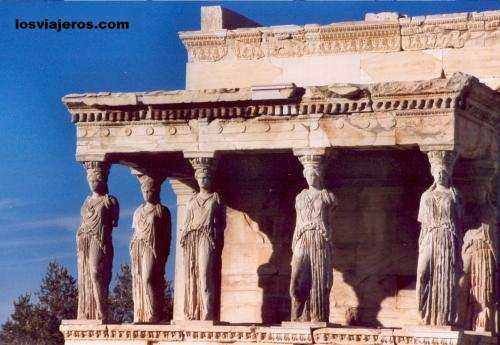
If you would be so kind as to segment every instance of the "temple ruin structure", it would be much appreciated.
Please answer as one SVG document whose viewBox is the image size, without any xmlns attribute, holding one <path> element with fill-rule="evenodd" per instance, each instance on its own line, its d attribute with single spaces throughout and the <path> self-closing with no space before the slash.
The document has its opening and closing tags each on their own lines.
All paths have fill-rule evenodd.
<svg viewBox="0 0 500 345">
<path fill-rule="evenodd" d="M 188 53 L 185 90 L 126 93 L 105 92 L 67 95 L 63 99 L 77 131 L 76 159 L 87 169 L 92 193 L 85 202 L 79 234 L 79 320 L 65 320 L 60 328 L 68 345 L 114 344 L 293 344 L 426 345 L 495 344 L 499 330 L 499 282 L 498 183 L 500 96 L 500 11 L 406 17 L 395 13 L 367 14 L 364 21 L 300 26 L 292 25 L 263 27 L 249 19 L 216 5 L 201 8 L 201 30 L 178 33 Z M 134 214 L 134 243 L 130 250 L 134 264 L 135 324 L 110 324 L 105 316 L 112 239 L 110 233 L 118 217 L 118 202 L 105 187 L 110 166 L 124 164 L 139 178 L 145 202 Z M 171 323 L 158 320 L 158 291 L 166 260 L 175 260 L 174 314 Z M 165 179 L 177 196 L 177 210 L 169 210 L 159 202 L 159 189 Z M 177 214 L 177 227 L 170 230 L 170 214 Z M 169 240 L 176 241 L 176 253 L 167 253 Z"/>
</svg>

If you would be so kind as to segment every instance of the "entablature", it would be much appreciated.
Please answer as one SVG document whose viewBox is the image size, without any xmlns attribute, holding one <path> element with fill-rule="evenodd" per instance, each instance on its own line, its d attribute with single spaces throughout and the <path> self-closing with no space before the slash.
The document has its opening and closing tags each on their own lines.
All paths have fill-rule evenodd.
<svg viewBox="0 0 500 345">
<path fill-rule="evenodd" d="M 473 152 L 472 147 L 481 141 L 481 150 L 495 150 L 499 131 L 500 95 L 479 82 L 476 78 L 456 72 L 452 77 L 413 82 L 389 82 L 373 84 L 335 84 L 323 86 L 298 87 L 293 84 L 271 85 L 229 89 L 160 91 L 133 93 L 92 93 L 66 95 L 63 100 L 77 126 L 77 156 L 82 157 L 87 155 L 128 152 L 217 151 L 248 150 L 298 149 L 313 147 L 351 147 L 437 145 L 449 147 L 461 146 L 465 152 Z"/>
</svg>

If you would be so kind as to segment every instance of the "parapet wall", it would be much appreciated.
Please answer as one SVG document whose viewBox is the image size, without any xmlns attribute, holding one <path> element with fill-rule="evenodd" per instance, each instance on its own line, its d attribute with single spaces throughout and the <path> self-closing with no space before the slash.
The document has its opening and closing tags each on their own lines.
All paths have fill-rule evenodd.
<svg viewBox="0 0 500 345">
<path fill-rule="evenodd" d="M 188 62 L 186 68 L 186 89 L 229 88 L 269 84 L 294 83 L 299 86 L 324 85 L 335 83 L 368 83 L 390 81 L 410 81 L 446 77 L 458 71 L 473 75 L 492 88 L 499 89 L 500 83 L 500 11 L 446 14 L 412 17 L 403 17 L 396 13 L 367 14 L 364 21 L 334 23 L 327 25 L 310 24 L 302 26 L 293 25 L 264 27 L 250 27 L 249 22 L 245 21 L 240 28 L 235 28 L 234 19 L 221 7 L 210 7 L 202 10 L 202 30 L 178 33 L 188 52 Z"/>
</svg>

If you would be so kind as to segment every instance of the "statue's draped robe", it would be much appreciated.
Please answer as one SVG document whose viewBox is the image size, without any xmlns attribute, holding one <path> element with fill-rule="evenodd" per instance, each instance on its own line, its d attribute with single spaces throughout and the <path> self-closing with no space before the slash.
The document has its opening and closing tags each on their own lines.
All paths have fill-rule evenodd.
<svg viewBox="0 0 500 345">
<path fill-rule="evenodd" d="M 308 190 L 303 190 L 296 198 L 296 224 L 293 237 L 292 249 L 293 253 L 292 260 L 292 269 L 290 291 L 292 302 L 292 321 L 329 321 L 329 294 L 332 283 L 331 261 L 332 257 L 331 236 L 331 221 L 332 211 L 337 203 L 333 194 L 325 189 L 314 194 Z"/>
<path fill-rule="evenodd" d="M 221 204 L 219 195 L 215 192 L 205 197 L 199 193 L 192 197 L 187 204 L 186 215 L 184 226 L 181 235 L 181 245 L 183 249 L 183 254 L 185 278 L 185 287 L 184 312 L 187 319 L 194 320 L 211 320 L 214 316 L 214 288 L 215 280 L 214 273 L 216 257 L 217 253 L 216 249 L 218 241 L 217 235 L 218 229 L 218 218 L 220 218 L 220 210 Z"/>
<path fill-rule="evenodd" d="M 461 271 L 460 248 L 460 222 L 462 210 L 459 198 L 454 188 L 439 191 L 434 185 L 421 196 L 418 220 L 421 224 L 421 230 L 419 238 L 419 252 L 417 268 L 417 279 L 416 286 L 418 302 L 418 309 L 422 322 L 426 325 L 455 325 L 458 320 L 458 304 L 459 292 L 458 281 Z"/>
<path fill-rule="evenodd" d="M 81 215 L 82 221 L 77 233 L 78 273 L 78 319 L 105 319 L 108 291 L 112 273 L 113 249 L 111 232 L 113 227 L 117 225 L 119 213 L 117 200 L 112 196 L 106 195 L 95 197 L 87 197 L 81 209 Z M 98 310 L 99 303 L 102 309 Z"/>
<path fill-rule="evenodd" d="M 131 243 L 130 248 L 133 284 L 134 322 L 154 322 L 159 321 L 164 283 L 165 265 L 168 257 L 169 251 L 171 231 L 170 214 L 167 208 L 160 204 L 150 207 L 143 204 L 134 212 L 133 219 L 133 224 L 134 232 Z M 146 282 L 148 276 L 151 280 Z M 151 284 L 150 288 L 147 284 Z"/>
<path fill-rule="evenodd" d="M 465 328 L 475 330 L 495 331 L 495 298 L 496 294 L 495 283 L 495 271 L 496 267 L 495 248 L 493 233 L 495 226 L 495 215 L 489 204 L 481 210 L 476 210 L 476 214 L 482 214 L 477 227 L 472 229 L 468 230 L 464 237 L 462 249 L 462 255 L 464 266 L 465 286 L 467 299 L 463 302 L 465 307 L 464 314 L 464 324 Z"/>
</svg>

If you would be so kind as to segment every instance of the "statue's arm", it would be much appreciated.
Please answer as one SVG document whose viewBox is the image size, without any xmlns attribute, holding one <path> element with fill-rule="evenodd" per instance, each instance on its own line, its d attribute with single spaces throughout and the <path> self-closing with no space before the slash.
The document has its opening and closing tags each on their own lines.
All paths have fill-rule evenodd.
<svg viewBox="0 0 500 345">
<path fill-rule="evenodd" d="M 88 198 L 87 196 L 84 201 L 80 210 L 80 224 L 78 226 L 77 230 L 77 234 L 80 234 L 81 230 L 84 220 L 86 205 Z"/>
<path fill-rule="evenodd" d="M 184 213 L 183 221 L 182 223 L 178 225 L 179 233 L 178 232 L 179 238 L 179 240 L 182 245 L 183 241 L 183 240 L 187 233 L 187 229 L 189 225 L 191 214 L 190 216 L 191 212 L 190 210 L 192 201 L 195 196 L 193 195 L 188 201 L 186 204 L 185 215 Z"/>
<path fill-rule="evenodd" d="M 296 245 L 298 233 L 298 229 L 296 229 L 300 226 L 299 221 L 299 201 L 302 195 L 302 192 L 301 192 L 296 196 L 295 201 L 295 210 L 296 216 L 295 227 L 293 230 L 292 247 L 292 251 L 293 251 Z"/>
<path fill-rule="evenodd" d="M 427 195 L 427 191 L 423 193 L 420 199 L 418 214 L 417 219 L 419 223 L 421 223 L 422 226 L 424 226 L 424 224 L 427 224 L 427 220 L 429 216 L 428 214 L 426 204 L 425 206 Z"/>
</svg>

